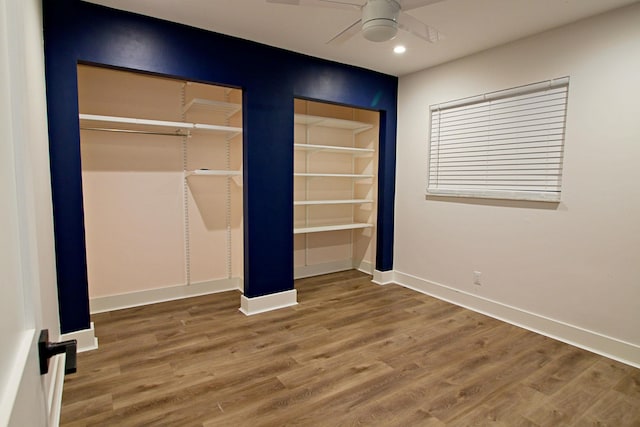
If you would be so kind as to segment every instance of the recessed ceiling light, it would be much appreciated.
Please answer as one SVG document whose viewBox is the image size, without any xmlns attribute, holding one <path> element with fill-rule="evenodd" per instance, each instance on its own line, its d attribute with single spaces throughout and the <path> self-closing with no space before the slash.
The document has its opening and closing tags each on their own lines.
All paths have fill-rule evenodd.
<svg viewBox="0 0 640 427">
<path fill-rule="evenodd" d="M 406 51 L 406 47 L 402 45 L 397 45 L 399 46 L 395 46 L 393 50 L 395 54 L 401 54 L 405 52 Z"/>
</svg>

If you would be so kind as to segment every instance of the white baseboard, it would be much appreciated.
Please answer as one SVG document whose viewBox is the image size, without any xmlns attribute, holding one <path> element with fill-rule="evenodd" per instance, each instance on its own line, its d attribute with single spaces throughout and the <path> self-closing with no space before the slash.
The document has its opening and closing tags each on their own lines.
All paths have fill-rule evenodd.
<svg viewBox="0 0 640 427">
<path fill-rule="evenodd" d="M 374 269 L 371 262 L 364 260 L 358 262 L 351 259 L 345 259 L 326 263 L 297 267 L 294 268 L 294 279 L 298 279 L 332 273 L 355 269 L 367 274 L 373 274 Z"/>
<path fill-rule="evenodd" d="M 140 291 L 123 294 L 92 298 L 90 300 L 90 311 L 92 314 L 134 307 L 175 300 L 209 294 L 223 292 L 233 290 L 238 290 L 242 291 L 242 281 L 239 277 L 238 278 L 222 279 L 176 286 Z"/>
<path fill-rule="evenodd" d="M 294 279 L 298 279 L 343 271 L 352 269 L 354 268 L 353 261 L 349 259 L 330 262 L 312 265 L 296 267 L 294 269 Z"/>
<path fill-rule="evenodd" d="M 286 291 L 253 298 L 249 298 L 243 295 L 241 297 L 241 307 L 239 310 L 246 315 L 252 315 L 287 307 L 297 305 L 297 293 L 295 289 Z"/>
<path fill-rule="evenodd" d="M 50 368 L 51 380 L 49 389 L 47 406 L 48 416 L 48 427 L 59 427 L 62 401 L 62 396 L 65 373 L 66 354 L 62 353 L 53 357 L 50 362 Z"/>
<path fill-rule="evenodd" d="M 400 272 L 394 271 L 393 277 L 395 282 L 405 287 L 466 308 L 543 335 L 635 367 L 640 368 L 640 346 L 626 342 L 534 313 L 455 289 L 441 284 Z"/>
<path fill-rule="evenodd" d="M 354 264 L 354 268 L 358 269 L 357 270 L 366 274 L 372 275 L 374 272 L 373 264 L 370 262 L 365 260 L 361 260 L 358 265 L 355 265 L 355 262 Z"/>
<path fill-rule="evenodd" d="M 94 323 L 91 321 L 89 329 L 81 330 L 68 333 L 60 335 L 61 341 L 71 340 L 75 339 L 77 342 L 77 351 L 78 353 L 86 351 L 94 350 L 98 348 L 98 340 L 95 334 Z"/>
<path fill-rule="evenodd" d="M 377 284 L 380 285 L 386 285 L 392 283 L 394 283 L 394 272 L 393 270 L 385 271 L 374 270 L 373 274 L 373 278 L 372 282 Z"/>
</svg>

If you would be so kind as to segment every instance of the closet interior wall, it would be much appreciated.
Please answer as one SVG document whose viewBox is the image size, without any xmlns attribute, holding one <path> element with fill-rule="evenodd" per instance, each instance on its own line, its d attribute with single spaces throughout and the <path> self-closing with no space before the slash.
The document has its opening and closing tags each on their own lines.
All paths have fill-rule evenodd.
<svg viewBox="0 0 640 427">
<path fill-rule="evenodd" d="M 232 288 L 242 289 L 242 133 L 241 90 L 84 65 L 79 65 L 78 72 L 82 171 L 89 294 L 92 302 L 100 298 L 196 285 L 203 293 Z"/>
<path fill-rule="evenodd" d="M 295 99 L 294 160 L 294 276 L 297 278 L 356 268 L 369 274 L 373 274 L 376 240 L 377 185 L 379 122 L 379 112 L 307 100 Z"/>
</svg>

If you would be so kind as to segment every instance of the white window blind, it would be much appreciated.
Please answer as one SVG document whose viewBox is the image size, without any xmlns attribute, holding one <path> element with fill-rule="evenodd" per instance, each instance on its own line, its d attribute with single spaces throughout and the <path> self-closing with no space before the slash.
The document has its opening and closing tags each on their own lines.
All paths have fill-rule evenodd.
<svg viewBox="0 0 640 427">
<path fill-rule="evenodd" d="M 553 201 L 560 201 L 565 123 L 569 77 L 548 81 L 431 106 L 431 124 L 427 194 L 434 195 Z"/>
</svg>

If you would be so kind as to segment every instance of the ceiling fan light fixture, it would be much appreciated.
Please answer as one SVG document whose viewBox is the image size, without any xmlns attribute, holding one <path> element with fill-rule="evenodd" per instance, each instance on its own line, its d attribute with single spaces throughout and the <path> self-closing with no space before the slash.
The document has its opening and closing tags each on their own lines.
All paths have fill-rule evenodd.
<svg viewBox="0 0 640 427">
<path fill-rule="evenodd" d="M 396 36 L 398 29 L 398 18 L 400 10 L 400 6 L 398 2 L 394 0 L 369 0 L 363 8 L 362 23 L 362 34 L 368 40 L 376 42 L 381 42 L 391 40 Z"/>
<path fill-rule="evenodd" d="M 396 35 L 398 30 L 397 27 L 397 23 L 391 20 L 383 19 L 374 19 L 364 23 L 362 27 L 362 34 L 367 40 L 375 42 L 384 42 L 393 39 Z"/>
</svg>

